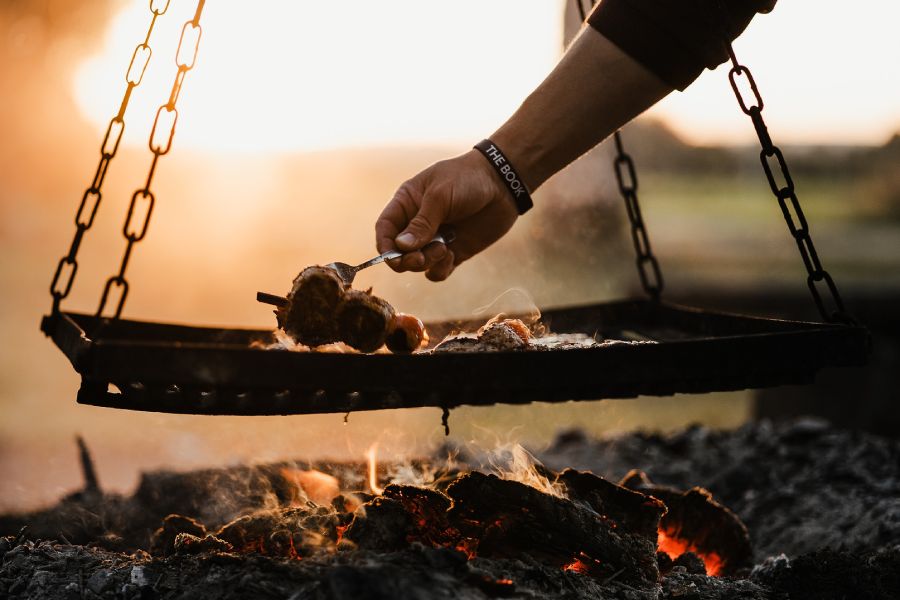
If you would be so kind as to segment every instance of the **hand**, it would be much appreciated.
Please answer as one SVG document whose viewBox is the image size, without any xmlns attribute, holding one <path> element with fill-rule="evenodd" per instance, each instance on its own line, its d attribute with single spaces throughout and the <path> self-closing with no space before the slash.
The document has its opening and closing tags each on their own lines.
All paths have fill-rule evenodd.
<svg viewBox="0 0 900 600">
<path fill-rule="evenodd" d="M 441 281 L 447 278 L 458 265 L 494 243 L 510 229 L 518 216 L 515 206 L 500 178 L 480 153 L 473 150 L 458 157 L 436 163 L 401 185 L 376 222 L 376 243 L 379 254 L 393 249 L 408 253 L 404 257 L 387 263 L 396 271 L 424 271 L 431 281 Z M 432 244 L 425 247 L 442 225 L 451 225 L 455 234 L 455 240 L 447 246 L 443 244 Z"/>
</svg>

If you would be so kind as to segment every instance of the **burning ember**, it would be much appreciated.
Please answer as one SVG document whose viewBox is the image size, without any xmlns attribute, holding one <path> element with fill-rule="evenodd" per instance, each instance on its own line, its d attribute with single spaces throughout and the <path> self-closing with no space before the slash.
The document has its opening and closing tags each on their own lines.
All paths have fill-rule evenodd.
<svg viewBox="0 0 900 600">
<path fill-rule="evenodd" d="M 594 560 L 583 553 L 579 553 L 579 555 L 570 563 L 562 567 L 566 571 L 573 572 L 585 575 L 589 575 L 592 571 L 592 569 L 598 567 L 599 565 L 598 561 Z"/>
<path fill-rule="evenodd" d="M 377 446 L 370 447 L 361 462 L 299 465 L 291 463 L 201 471 L 185 474 L 163 472 L 146 474 L 134 496 L 127 498 L 102 493 L 96 482 L 47 511 L 27 517 L 33 528 L 27 535 L 56 536 L 66 544 L 23 542 L 25 534 L 0 539 L 0 597 L 106 597 L 217 598 L 239 589 L 231 597 L 292 597 L 301 581 L 312 586 L 295 598 L 409 597 L 414 589 L 417 597 L 541 597 L 665 599 L 687 597 L 739 597 L 755 600 L 785 596 L 822 580 L 860 581 L 863 575 L 845 569 L 868 569 L 864 576 L 888 591 L 891 584 L 881 576 L 900 564 L 900 547 L 853 561 L 841 554 L 824 556 L 822 565 L 841 573 L 832 577 L 813 563 L 778 558 L 754 568 L 752 579 L 747 579 L 753 559 L 746 528 L 736 516 L 700 487 L 684 491 L 655 484 L 641 471 L 632 471 L 618 484 L 586 471 L 549 469 L 519 447 L 510 449 L 485 472 L 423 460 L 403 466 L 378 464 Z M 23 593 L 73 570 L 76 582 L 62 595 Z M 18 530 L 9 517 L 0 517 L 3 532 Z M 636 455 L 647 455 L 648 440 L 642 438 L 635 448 Z M 127 586 L 152 586 L 156 592 L 140 595 Z M 876 594 L 864 597 L 893 598 L 897 595 Z M 43 564 L 59 555 L 59 564 Z M 683 456 L 683 447 L 669 457 Z M 258 579 L 267 587 L 252 587 Z M 860 456 L 883 456 L 875 451 Z M 838 598 L 827 594 L 808 597 Z"/>
<path fill-rule="evenodd" d="M 527 554 L 545 566 L 602 580 L 616 579 L 625 584 L 647 589 L 655 585 L 660 575 L 676 565 L 702 560 L 708 574 L 726 574 L 747 564 L 743 546 L 722 546 L 689 518 L 696 514 L 722 528 L 722 518 L 733 519 L 732 527 L 744 531 L 741 523 L 700 489 L 682 493 L 653 485 L 642 473 L 634 472 L 620 486 L 587 472 L 568 470 L 558 473 L 544 467 L 519 446 L 505 453 L 505 467 L 494 466 L 499 475 L 470 471 L 444 470 L 430 487 L 392 483 L 380 486 L 376 443 L 366 451 L 357 482 L 366 485 L 368 492 L 348 492 L 338 477 L 316 469 L 279 468 L 273 480 L 288 488 L 274 494 L 285 499 L 278 506 L 245 514 L 213 530 L 190 518 L 170 514 L 154 535 L 153 549 L 162 555 L 193 554 L 210 551 L 246 553 L 300 559 L 349 550 L 384 552 L 397 552 L 414 544 L 461 553 L 465 559 L 516 559 Z M 257 483 L 272 486 L 273 481 Z"/>
<path fill-rule="evenodd" d="M 703 552 L 694 544 L 688 540 L 680 539 L 673 530 L 668 532 L 661 528 L 658 533 L 658 538 L 657 547 L 659 552 L 664 552 L 674 562 L 678 560 L 681 556 L 689 552 L 693 553 L 699 557 L 703 562 L 706 574 L 713 576 L 718 576 L 722 574 L 723 566 L 723 559 L 715 552 Z"/>
<path fill-rule="evenodd" d="M 752 558 L 752 549 L 746 527 L 734 513 L 714 500 L 709 492 L 701 488 L 694 488 L 685 492 L 653 484 L 643 472 L 631 471 L 621 484 L 657 498 L 666 504 L 667 511 L 660 521 L 657 534 L 657 548 L 677 565 L 682 556 L 693 554 L 702 562 L 706 574 L 713 576 L 729 574 L 749 565 Z"/>
</svg>

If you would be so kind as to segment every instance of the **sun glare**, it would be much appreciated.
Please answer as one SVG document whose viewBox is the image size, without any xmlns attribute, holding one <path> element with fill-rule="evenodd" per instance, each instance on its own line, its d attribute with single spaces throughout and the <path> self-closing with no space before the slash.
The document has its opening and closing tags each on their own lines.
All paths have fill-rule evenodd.
<svg viewBox="0 0 900 600">
<path fill-rule="evenodd" d="M 563 0 L 460 0 L 450 3 L 427 0 L 394 0 L 390 2 L 348 2 L 259 0 L 253 3 L 209 2 L 204 10 L 197 68 L 189 73 L 179 104 L 177 147 L 214 151 L 277 152 L 355 146 L 468 143 L 495 130 L 552 68 L 561 54 Z M 751 67 L 766 98 L 767 120 L 782 142 L 881 143 L 900 126 L 900 78 L 884 76 L 876 62 L 898 50 L 892 29 L 900 8 L 875 0 L 863 0 L 849 12 L 838 0 L 824 0 L 813 9 L 808 3 L 780 1 L 772 15 L 757 18 L 735 45 L 740 57 Z M 105 127 L 120 102 L 128 63 L 150 20 L 147 0 L 131 0 L 110 23 L 98 54 L 85 60 L 75 74 L 73 91 L 81 112 L 100 129 Z M 752 143 L 754 131 L 738 111 L 727 82 L 725 67 L 705 74 L 686 92 L 673 94 L 651 111 L 692 142 Z M 174 54 L 183 23 L 192 17 L 195 1 L 173 0 L 151 36 L 152 58 L 127 115 L 126 144 L 145 144 L 155 111 L 165 100 L 175 71 Z M 781 43 L 803 38 L 804 44 Z"/>
<path fill-rule="evenodd" d="M 561 50 L 562 1 L 459 0 L 451 4 L 417 0 L 382 2 L 291 2 L 261 0 L 252 3 L 208 2 L 204 10 L 197 68 L 189 73 L 179 102 L 178 146 L 209 150 L 282 151 L 393 144 L 467 141 L 474 135 L 491 133 L 555 64 Z M 147 2 L 134 0 L 113 19 L 99 54 L 86 60 L 76 74 L 74 90 L 80 111 L 102 128 L 118 107 L 125 83 L 124 75 L 135 46 L 143 39 L 150 17 Z M 153 54 L 142 84 L 136 90 L 127 115 L 126 143 L 144 143 L 156 110 L 165 101 L 175 70 L 174 55 L 183 22 L 192 17 L 195 2 L 174 0 L 159 21 L 150 42 Z"/>
<path fill-rule="evenodd" d="M 893 61 L 900 57 L 900 42 L 895 30 L 900 16 L 900 4 L 881 0 L 858 0 L 850 7 L 842 0 L 820 0 L 816 2 L 780 0 L 771 14 L 757 17 L 734 44 L 739 59 L 751 69 L 765 101 L 765 117 L 773 137 L 782 142 L 812 144 L 882 144 L 900 129 L 900 78 L 894 75 Z M 746 117 L 740 112 L 727 79 L 727 65 L 706 72 L 685 92 L 672 94 L 651 111 L 654 115 L 665 120 L 683 136 L 697 143 L 755 142 L 755 134 Z"/>
</svg>

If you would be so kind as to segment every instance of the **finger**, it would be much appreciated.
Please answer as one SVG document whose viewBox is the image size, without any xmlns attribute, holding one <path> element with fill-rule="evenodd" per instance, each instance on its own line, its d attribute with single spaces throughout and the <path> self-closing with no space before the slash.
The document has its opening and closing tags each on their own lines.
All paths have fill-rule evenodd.
<svg viewBox="0 0 900 600">
<path fill-rule="evenodd" d="M 448 250 L 444 258 L 439 261 L 426 271 L 426 276 L 429 280 L 437 282 L 442 281 L 448 278 L 455 268 L 455 261 L 454 252 L 448 249 Z"/>
<path fill-rule="evenodd" d="M 460 246 L 458 249 L 454 244 L 453 257 L 454 259 L 453 264 L 454 268 L 458 266 L 463 262 L 473 257 L 479 250 L 471 251 L 464 246 Z"/>
<path fill-rule="evenodd" d="M 382 215 L 376 222 L 375 227 L 376 247 L 379 254 L 397 249 L 394 240 L 399 231 L 398 227 L 391 221 Z"/>
<path fill-rule="evenodd" d="M 394 240 L 399 232 L 403 230 L 417 210 L 416 198 L 421 198 L 418 189 L 411 180 L 401 185 L 382 211 L 375 224 L 376 246 L 378 252 L 382 253 L 398 249 Z M 387 262 L 388 266 L 395 271 L 407 270 L 400 259 L 394 259 Z"/>
<path fill-rule="evenodd" d="M 386 264 L 393 270 L 397 272 L 401 272 L 401 259 L 397 258 L 398 259 L 393 259 L 386 261 Z"/>
<path fill-rule="evenodd" d="M 380 217 L 376 224 L 376 246 L 379 254 L 397 250 L 394 240 L 396 236 L 397 229 L 391 222 L 383 221 Z M 400 257 L 395 259 L 387 260 L 386 263 L 391 269 L 398 272 L 402 270 Z"/>
<path fill-rule="evenodd" d="M 448 249 L 446 245 L 442 243 L 430 243 L 423 248 L 422 253 L 425 259 L 425 268 L 427 269 L 439 262 L 446 256 Z"/>
<path fill-rule="evenodd" d="M 378 252 L 381 253 L 397 249 L 394 239 L 403 228 L 407 221 L 402 207 L 396 198 L 387 204 L 378 218 L 375 223 L 376 245 Z"/>
<path fill-rule="evenodd" d="M 399 259 L 400 263 L 398 270 L 401 271 L 412 271 L 419 272 L 425 270 L 426 266 L 426 260 L 424 254 L 420 251 L 416 251 L 405 254 Z"/>
<path fill-rule="evenodd" d="M 395 242 L 400 251 L 418 250 L 428 243 L 436 234 L 438 229 L 443 222 L 447 215 L 447 204 L 446 191 L 439 189 L 425 192 L 418 210 L 402 232 L 395 238 Z"/>
</svg>

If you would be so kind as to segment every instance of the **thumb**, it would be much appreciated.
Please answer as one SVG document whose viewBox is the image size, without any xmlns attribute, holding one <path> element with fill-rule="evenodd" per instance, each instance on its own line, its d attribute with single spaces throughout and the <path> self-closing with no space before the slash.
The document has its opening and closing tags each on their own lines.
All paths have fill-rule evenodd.
<svg viewBox="0 0 900 600">
<path fill-rule="evenodd" d="M 427 193 L 423 197 L 421 205 L 417 213 L 410 221 L 406 227 L 395 239 L 396 246 L 402 251 L 407 252 L 421 248 L 432 240 L 446 217 L 445 204 L 442 197 Z"/>
</svg>

